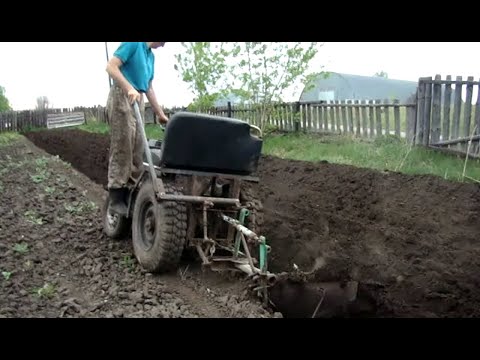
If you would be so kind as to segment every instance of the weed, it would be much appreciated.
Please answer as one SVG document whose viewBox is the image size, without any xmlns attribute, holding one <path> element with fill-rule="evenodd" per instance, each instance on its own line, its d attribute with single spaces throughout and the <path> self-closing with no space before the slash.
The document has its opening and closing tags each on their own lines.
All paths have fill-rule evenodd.
<svg viewBox="0 0 480 360">
<path fill-rule="evenodd" d="M 24 213 L 24 217 L 25 215 L 27 221 L 33 223 L 33 224 L 42 225 L 43 223 L 43 219 L 39 216 L 37 214 L 34 210 L 28 210 Z"/>
<path fill-rule="evenodd" d="M 54 285 L 46 283 L 41 288 L 37 288 L 33 289 L 34 294 L 39 297 L 42 298 L 49 298 L 53 297 L 55 293 L 55 289 Z"/>
<path fill-rule="evenodd" d="M 14 251 L 21 254 L 25 254 L 29 251 L 29 247 L 27 243 L 23 242 L 24 243 L 16 243 L 13 248 Z"/>
<path fill-rule="evenodd" d="M 129 269 L 130 270 L 132 270 L 134 265 L 134 261 L 130 255 L 125 255 L 121 261 L 120 260 L 121 265 Z"/>
</svg>

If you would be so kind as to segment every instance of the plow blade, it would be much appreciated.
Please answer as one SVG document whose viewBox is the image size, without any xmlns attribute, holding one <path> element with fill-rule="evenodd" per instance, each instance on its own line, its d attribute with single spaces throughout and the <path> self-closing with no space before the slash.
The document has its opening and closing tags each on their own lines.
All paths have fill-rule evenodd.
<svg viewBox="0 0 480 360">
<path fill-rule="evenodd" d="M 266 245 L 265 237 L 258 235 L 243 225 L 243 218 L 237 220 L 220 213 L 221 218 L 237 230 L 236 244 L 233 256 L 221 257 L 214 257 L 211 261 L 211 268 L 215 271 L 230 270 L 234 269 L 247 274 L 252 282 L 251 287 L 259 297 L 263 298 L 265 305 L 270 305 L 285 317 L 308 318 L 333 317 L 340 316 L 351 313 L 353 309 L 358 308 L 364 305 L 358 298 L 358 282 L 354 281 L 344 282 L 310 282 L 306 280 L 309 274 L 297 270 L 293 273 L 274 274 L 267 271 L 267 254 L 271 248 Z M 259 245 L 259 267 L 254 266 L 253 260 L 246 243 L 246 238 Z M 245 257 L 238 257 L 239 244 L 244 245 Z"/>
</svg>

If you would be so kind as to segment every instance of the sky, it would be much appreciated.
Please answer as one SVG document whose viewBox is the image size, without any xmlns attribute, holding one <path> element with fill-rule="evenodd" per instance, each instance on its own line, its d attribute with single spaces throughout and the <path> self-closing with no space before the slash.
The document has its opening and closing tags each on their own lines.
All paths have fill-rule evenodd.
<svg viewBox="0 0 480 360">
<path fill-rule="evenodd" d="M 105 106 L 109 90 L 108 76 L 105 70 L 107 60 L 105 46 L 105 42 L 54 42 L 48 43 L 30 42 L 0 42 L 0 86 L 5 88 L 7 97 L 14 110 L 34 109 L 38 96 L 47 96 L 53 107 L 95 106 L 100 105 Z M 460 43 L 382 42 L 365 43 L 359 42 L 328 42 L 323 44 L 311 65 L 311 71 L 328 71 L 360 75 L 373 76 L 376 72 L 384 71 L 393 79 L 417 81 L 419 77 L 426 77 L 441 74 L 443 79 L 447 75 L 468 77 L 473 76 L 477 82 L 480 78 L 480 43 Z M 181 43 L 166 43 L 164 48 L 154 50 L 156 58 L 154 87 L 160 104 L 166 107 L 185 106 L 194 98 L 187 85 L 183 82 L 175 68 L 175 54 L 182 51 Z M 120 43 L 107 42 L 110 58 Z M 298 99 L 301 89 L 289 95 L 283 100 L 294 101 Z"/>
</svg>

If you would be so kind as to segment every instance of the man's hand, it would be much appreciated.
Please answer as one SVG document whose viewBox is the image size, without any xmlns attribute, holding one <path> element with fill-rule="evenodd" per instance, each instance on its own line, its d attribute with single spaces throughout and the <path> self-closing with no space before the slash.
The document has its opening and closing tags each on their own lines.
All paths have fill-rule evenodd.
<svg viewBox="0 0 480 360">
<path fill-rule="evenodd" d="M 169 120 L 167 116 L 163 113 L 159 114 L 158 113 L 159 120 L 161 124 L 165 125 L 168 121 Z"/>
<path fill-rule="evenodd" d="M 128 97 L 130 104 L 132 104 L 133 105 L 137 100 L 137 102 L 140 101 L 141 96 L 139 92 L 136 90 L 132 88 L 132 89 L 128 91 Z"/>
</svg>

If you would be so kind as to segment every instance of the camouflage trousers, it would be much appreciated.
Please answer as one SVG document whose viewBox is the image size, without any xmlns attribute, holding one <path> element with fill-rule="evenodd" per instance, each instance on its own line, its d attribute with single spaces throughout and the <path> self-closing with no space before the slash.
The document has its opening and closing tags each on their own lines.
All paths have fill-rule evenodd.
<svg viewBox="0 0 480 360">
<path fill-rule="evenodd" d="M 114 84 L 110 90 L 107 102 L 107 115 L 110 126 L 110 131 L 111 135 L 108 172 L 108 188 L 112 189 L 125 187 L 130 181 L 134 181 L 140 175 L 143 162 L 143 147 L 141 135 L 136 121 L 134 107 L 129 103 L 127 95 L 122 88 Z M 143 94 L 139 106 L 142 117 L 144 120 L 145 108 Z"/>
</svg>

